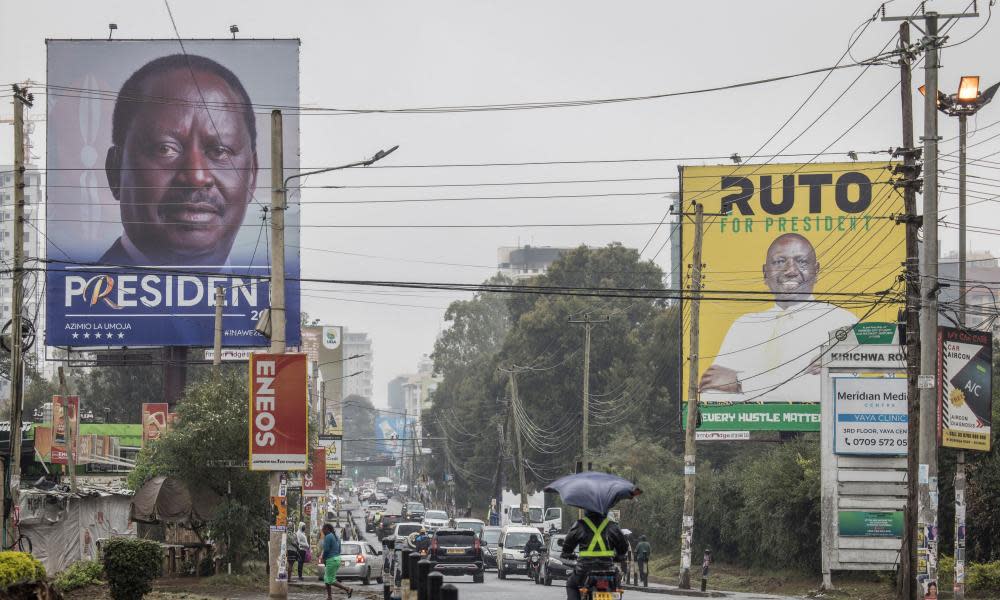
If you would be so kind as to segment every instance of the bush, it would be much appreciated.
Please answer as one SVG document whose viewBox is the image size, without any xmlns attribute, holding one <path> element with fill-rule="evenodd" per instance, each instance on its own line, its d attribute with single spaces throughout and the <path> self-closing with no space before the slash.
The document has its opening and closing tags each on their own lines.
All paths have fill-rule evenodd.
<svg viewBox="0 0 1000 600">
<path fill-rule="evenodd" d="M 55 579 L 55 586 L 61 592 L 71 591 L 88 585 L 100 582 L 103 574 L 103 567 L 100 562 L 94 560 L 89 561 L 79 561 L 72 564 L 65 570 L 58 574 Z"/>
<path fill-rule="evenodd" d="M 103 546 L 103 566 L 109 585 L 111 597 L 115 600 L 139 600 L 151 590 L 150 581 L 161 573 L 162 561 L 162 549 L 157 542 L 132 538 L 113 538 Z"/>
<path fill-rule="evenodd" d="M 0 589 L 20 583 L 39 581 L 45 579 L 46 575 L 43 565 L 36 559 L 28 553 L 10 551 L 0 552 Z"/>
<path fill-rule="evenodd" d="M 967 570 L 967 586 L 971 591 L 980 592 L 1000 592 L 1000 560 L 988 563 L 974 563 L 970 564 Z"/>
</svg>

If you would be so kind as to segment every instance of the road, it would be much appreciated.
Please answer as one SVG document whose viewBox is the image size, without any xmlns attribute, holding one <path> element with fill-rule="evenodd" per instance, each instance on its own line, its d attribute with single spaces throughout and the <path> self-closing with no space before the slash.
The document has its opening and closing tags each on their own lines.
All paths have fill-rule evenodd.
<svg viewBox="0 0 1000 600">
<path fill-rule="evenodd" d="M 458 588 L 460 600 L 550 600 L 562 600 L 566 598 L 565 581 L 556 581 L 550 586 L 538 585 L 523 576 L 510 576 L 505 580 L 499 580 L 495 571 L 487 571 L 484 583 L 474 584 L 471 577 L 445 576 L 445 583 L 452 584 Z M 687 597 L 678 595 L 635 591 L 627 591 L 625 595 L 629 600 L 667 600 Z M 735 600 L 797 600 L 789 596 L 777 596 L 765 594 L 728 592 L 726 597 Z M 387 512 L 398 514 L 403 506 L 398 500 L 392 499 L 387 504 Z M 362 506 L 355 505 L 351 507 L 358 519 L 359 528 L 363 531 L 364 527 Z M 381 586 L 374 583 L 368 587 L 360 586 L 356 589 L 381 593 Z M 372 534 L 365 534 L 367 539 L 378 546 L 379 540 Z"/>
</svg>

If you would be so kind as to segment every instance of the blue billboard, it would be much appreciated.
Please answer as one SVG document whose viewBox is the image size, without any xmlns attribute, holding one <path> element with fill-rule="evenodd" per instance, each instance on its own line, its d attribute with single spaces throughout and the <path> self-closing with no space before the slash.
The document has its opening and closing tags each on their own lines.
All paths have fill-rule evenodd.
<svg viewBox="0 0 1000 600">
<path fill-rule="evenodd" d="M 46 272 L 46 344 L 77 347 L 212 346 L 216 286 L 224 287 L 223 346 L 266 346 L 269 340 L 254 329 L 269 301 L 271 107 L 299 105 L 298 40 L 245 40 L 187 41 L 182 48 L 176 40 L 48 40 L 48 48 Z M 299 345 L 299 204 L 294 193 L 285 212 L 287 343 Z M 283 118 L 284 171 L 286 175 L 299 172 L 299 116 L 289 113 Z"/>
<path fill-rule="evenodd" d="M 376 419 L 376 446 L 378 453 L 396 455 L 402 450 L 404 442 L 408 441 L 412 436 L 412 430 L 410 426 L 413 422 L 412 418 L 397 416 L 384 416 L 378 415 Z"/>
</svg>

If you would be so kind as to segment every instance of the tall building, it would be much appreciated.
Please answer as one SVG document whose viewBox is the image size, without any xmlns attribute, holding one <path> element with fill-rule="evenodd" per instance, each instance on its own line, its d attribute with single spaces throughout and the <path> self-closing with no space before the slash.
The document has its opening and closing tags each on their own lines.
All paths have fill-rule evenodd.
<svg viewBox="0 0 1000 600">
<path fill-rule="evenodd" d="M 343 374 L 348 375 L 361 371 L 359 375 L 345 377 L 343 385 L 343 393 L 345 398 L 350 395 L 358 395 L 369 399 L 373 398 L 374 391 L 373 360 L 373 342 L 367 333 L 359 332 L 350 332 L 345 328 L 343 339 L 344 349 L 344 357 L 359 355 L 359 358 L 353 358 L 345 361 Z"/>
<path fill-rule="evenodd" d="M 531 278 L 545 273 L 550 265 L 563 255 L 575 249 L 566 247 L 532 246 L 525 245 L 514 247 L 498 247 L 498 268 L 502 274 L 516 281 Z"/>
<path fill-rule="evenodd" d="M 409 379 L 409 375 L 399 375 L 388 382 L 387 387 L 387 391 L 388 407 L 389 411 L 400 413 L 405 412 L 406 405 L 403 386 Z"/>
<path fill-rule="evenodd" d="M 9 271 L 13 261 L 13 238 L 15 231 L 13 216 L 13 192 L 14 180 L 13 165 L 1 165 L 0 170 L 0 264 L 2 268 L 0 274 L 0 327 L 5 326 L 11 318 L 11 307 L 13 284 L 12 276 Z M 42 237 L 39 231 L 44 228 L 44 216 L 41 206 L 43 199 L 42 178 L 40 173 L 29 166 L 25 173 L 24 206 L 24 242 L 25 266 L 31 268 L 44 266 L 32 259 L 42 258 Z M 23 292 L 23 315 L 35 324 L 36 330 L 36 343 L 29 352 L 36 360 L 35 364 L 40 368 L 44 352 L 42 329 L 44 321 L 43 306 L 44 273 L 29 270 L 24 277 Z M 0 379 L 0 398 L 5 402 L 10 398 L 9 380 Z"/>
</svg>

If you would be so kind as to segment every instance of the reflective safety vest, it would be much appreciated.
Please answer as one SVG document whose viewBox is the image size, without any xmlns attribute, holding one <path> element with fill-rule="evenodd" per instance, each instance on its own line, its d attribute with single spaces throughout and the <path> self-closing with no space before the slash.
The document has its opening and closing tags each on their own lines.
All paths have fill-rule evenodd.
<svg viewBox="0 0 1000 600">
<path fill-rule="evenodd" d="M 601 535 L 609 522 L 607 517 L 603 520 L 599 527 L 594 525 L 587 517 L 583 517 L 583 521 L 592 532 L 592 539 L 587 549 L 579 552 L 579 558 L 601 558 L 614 557 L 616 553 L 613 549 L 608 549 Z"/>
</svg>

